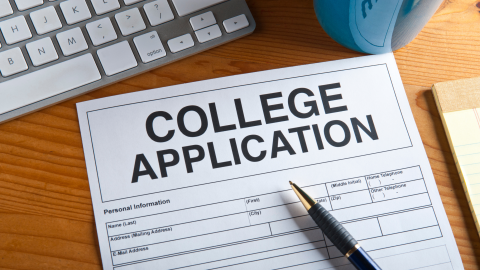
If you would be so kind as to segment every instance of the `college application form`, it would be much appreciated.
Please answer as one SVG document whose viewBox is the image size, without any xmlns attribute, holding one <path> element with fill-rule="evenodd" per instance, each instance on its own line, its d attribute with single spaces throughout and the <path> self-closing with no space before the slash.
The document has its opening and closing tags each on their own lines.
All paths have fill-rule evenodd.
<svg viewBox="0 0 480 270">
<path fill-rule="evenodd" d="M 383 269 L 415 269 L 430 270 L 463 269 L 461 259 L 420 137 L 392 53 L 273 70 L 179 85 L 82 102 L 77 106 L 97 231 L 104 269 L 342 269 L 355 269 L 318 228 L 290 188 L 289 181 L 295 182 L 333 214 Z"/>
</svg>

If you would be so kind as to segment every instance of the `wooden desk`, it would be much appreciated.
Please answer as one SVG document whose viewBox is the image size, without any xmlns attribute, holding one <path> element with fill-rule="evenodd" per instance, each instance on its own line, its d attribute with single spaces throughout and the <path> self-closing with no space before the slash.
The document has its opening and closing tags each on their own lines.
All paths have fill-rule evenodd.
<svg viewBox="0 0 480 270">
<path fill-rule="evenodd" d="M 0 269 L 101 269 L 101 264 L 82 147 L 75 106 L 76 102 L 152 88 L 270 69 L 348 58 L 362 55 L 340 46 L 327 36 L 318 23 L 314 14 L 311 0 L 248 0 L 249 5 L 257 21 L 257 30 L 250 36 L 184 60 L 29 115 L 0 125 Z M 418 37 L 409 45 L 395 53 L 396 58 L 412 109 L 430 161 L 440 193 L 466 269 L 480 269 L 480 240 L 475 228 L 430 88 L 434 82 L 480 76 L 480 35 L 480 5 L 471 0 L 450 0 L 445 2 Z"/>
</svg>

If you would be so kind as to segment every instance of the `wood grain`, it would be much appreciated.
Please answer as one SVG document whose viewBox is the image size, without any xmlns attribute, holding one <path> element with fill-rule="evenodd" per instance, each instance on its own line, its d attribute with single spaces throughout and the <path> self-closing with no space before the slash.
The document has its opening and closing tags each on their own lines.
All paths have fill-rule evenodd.
<svg viewBox="0 0 480 270">
<path fill-rule="evenodd" d="M 63 103 L 0 125 L 0 269 L 102 269 L 95 229 L 87 177 L 75 106 L 76 102 L 152 88 L 270 69 L 353 57 L 362 55 L 339 45 L 326 35 L 316 20 L 311 0 L 249 0 L 248 3 L 257 21 L 257 29 L 252 35 L 242 39 Z M 436 14 L 413 42 L 395 53 L 396 58 L 414 116 L 428 155 L 442 199 L 466 269 L 480 269 L 480 243 L 441 123 L 430 88 L 433 83 L 448 80 L 480 76 L 480 13 L 475 1 L 467 0 L 446 0 Z"/>
</svg>

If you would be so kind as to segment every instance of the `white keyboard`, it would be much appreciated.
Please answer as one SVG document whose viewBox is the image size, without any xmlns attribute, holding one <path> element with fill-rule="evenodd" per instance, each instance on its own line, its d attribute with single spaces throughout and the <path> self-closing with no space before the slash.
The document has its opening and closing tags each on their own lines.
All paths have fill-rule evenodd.
<svg viewBox="0 0 480 270">
<path fill-rule="evenodd" d="M 244 0 L 77 0 L 58 1 L 38 0 L 0 0 L 0 122 L 2 122 L 85 93 L 222 44 L 252 33 L 255 28 L 255 22 Z"/>
</svg>

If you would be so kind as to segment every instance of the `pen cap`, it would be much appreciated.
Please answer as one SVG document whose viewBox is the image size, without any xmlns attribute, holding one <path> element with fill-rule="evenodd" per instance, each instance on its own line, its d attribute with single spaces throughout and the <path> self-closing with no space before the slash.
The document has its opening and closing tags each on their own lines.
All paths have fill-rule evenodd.
<svg viewBox="0 0 480 270">
<path fill-rule="evenodd" d="M 308 210 L 308 212 L 318 226 L 343 255 L 344 255 L 358 243 L 343 226 L 319 203 L 317 203 Z"/>
</svg>

